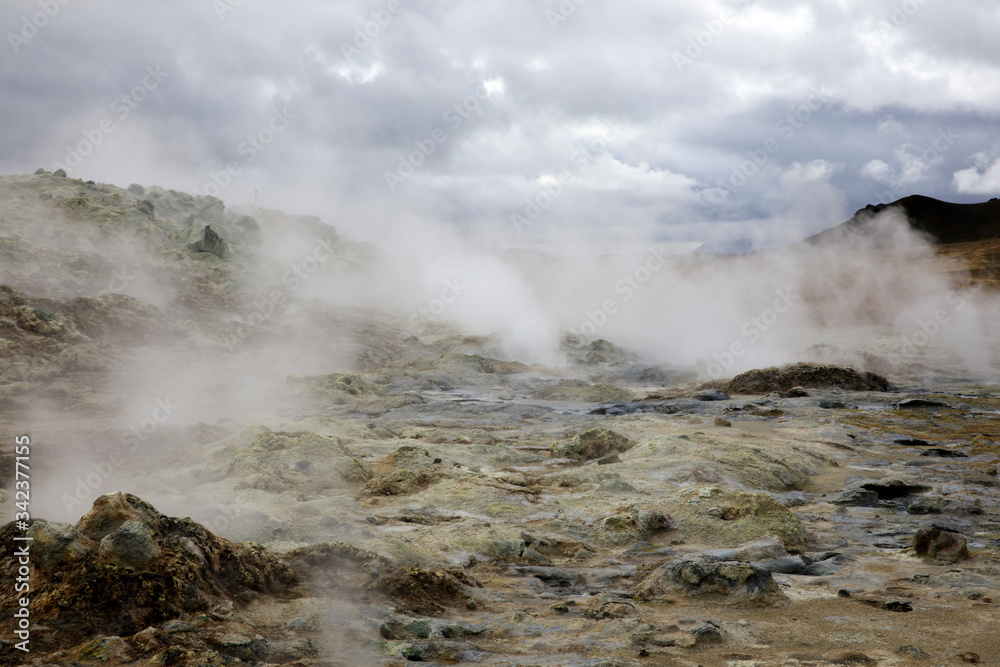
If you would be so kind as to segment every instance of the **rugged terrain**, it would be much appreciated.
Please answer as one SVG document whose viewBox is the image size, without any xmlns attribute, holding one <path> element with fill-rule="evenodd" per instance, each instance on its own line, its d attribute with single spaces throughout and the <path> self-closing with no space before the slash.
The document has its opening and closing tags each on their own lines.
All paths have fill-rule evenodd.
<svg viewBox="0 0 1000 667">
<path fill-rule="evenodd" d="M 139 186 L 123 189 L 45 173 L 0 178 L 0 427 L 4 518 L 15 517 L 14 437 L 31 436 L 31 521 L 26 531 L 9 522 L 0 532 L 5 553 L 14 553 L 16 536 L 32 536 L 31 653 L 13 648 L 17 596 L 6 582 L 0 596 L 3 663 L 399 665 L 409 663 L 497 665 L 918 665 L 1000 664 L 997 620 L 1000 591 L 1000 396 L 995 381 L 996 346 L 977 370 L 937 345 L 944 336 L 906 337 L 878 321 L 875 297 L 853 301 L 848 324 L 793 351 L 797 364 L 717 377 L 700 364 L 665 364 L 596 336 L 565 334 L 554 364 L 519 360 L 500 335 L 469 334 L 398 295 L 386 301 L 377 283 L 396 276 L 376 247 L 352 242 L 318 219 L 267 211 L 229 211 L 216 199 Z M 997 265 L 986 227 L 973 238 L 942 242 L 912 263 L 873 256 L 871 263 L 894 275 L 910 270 L 951 282 L 957 296 L 938 329 L 988 300 Z M 806 284 L 802 297 L 819 309 L 839 307 Z M 741 258 L 713 258 L 710 271 L 724 271 Z M 2 578 L 13 581 L 18 564 L 5 556 Z"/>
</svg>

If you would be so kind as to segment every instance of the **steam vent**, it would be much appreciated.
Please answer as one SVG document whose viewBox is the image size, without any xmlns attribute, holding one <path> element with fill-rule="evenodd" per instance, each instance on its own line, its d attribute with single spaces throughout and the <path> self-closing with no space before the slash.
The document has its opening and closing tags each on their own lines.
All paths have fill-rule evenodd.
<svg viewBox="0 0 1000 667">
<path fill-rule="evenodd" d="M 218 198 L 135 184 L 124 189 L 41 170 L 33 175 L 0 177 L 0 429 L 4 434 L 0 501 L 9 521 L 0 530 L 2 663 L 12 665 L 502 665 L 834 665 L 995 664 L 1000 652 L 994 625 L 1000 598 L 1000 394 L 996 390 L 998 201 L 960 206 L 918 196 L 860 210 L 850 221 L 796 244 L 751 253 L 603 255 L 583 265 L 573 256 L 517 251 L 418 281 L 420 258 L 352 239 L 319 218 L 226 205 Z M 603 284 L 614 299 L 588 306 Z"/>
</svg>

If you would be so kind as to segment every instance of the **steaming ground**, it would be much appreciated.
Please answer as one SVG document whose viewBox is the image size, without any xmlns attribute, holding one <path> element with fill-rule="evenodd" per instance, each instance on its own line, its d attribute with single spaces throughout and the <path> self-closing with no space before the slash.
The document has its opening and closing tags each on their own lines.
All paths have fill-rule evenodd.
<svg viewBox="0 0 1000 667">
<path fill-rule="evenodd" d="M 190 517 L 224 539 L 258 542 L 277 554 L 343 540 L 377 566 L 371 583 L 337 589 L 341 560 L 289 555 L 299 578 L 286 592 L 232 593 L 227 614 L 187 614 L 190 631 L 120 625 L 105 628 L 113 664 L 190 661 L 365 665 L 410 662 L 493 664 L 908 664 L 926 654 L 935 664 L 998 654 L 989 624 L 1000 585 L 996 465 L 1000 458 L 995 238 L 944 245 L 891 207 L 810 242 L 741 256 L 671 255 L 669 244 L 650 239 L 636 253 L 585 256 L 491 249 L 439 229 L 408 233 L 405 253 L 350 240 L 324 221 L 267 210 L 229 210 L 217 199 L 134 185 L 124 189 L 43 173 L 0 177 L 0 435 L 32 434 L 32 517 L 76 524 L 102 493 L 133 493 L 168 516 Z M 894 389 L 847 382 L 831 369 L 792 375 L 805 389 L 774 385 L 749 394 L 728 379 L 747 369 L 813 361 L 886 376 Z M 700 592 L 675 587 L 669 572 L 681 559 L 706 555 L 739 561 L 744 581 L 719 579 Z M 914 553 L 913 534 L 935 523 L 968 541 L 970 556 L 937 562 Z M 45 660 L 66 665 L 93 655 L 73 638 L 49 635 Z M 415 568 L 437 584 L 400 583 L 391 568 Z M 4 517 L 15 516 L 13 481 L 5 472 Z"/>
</svg>

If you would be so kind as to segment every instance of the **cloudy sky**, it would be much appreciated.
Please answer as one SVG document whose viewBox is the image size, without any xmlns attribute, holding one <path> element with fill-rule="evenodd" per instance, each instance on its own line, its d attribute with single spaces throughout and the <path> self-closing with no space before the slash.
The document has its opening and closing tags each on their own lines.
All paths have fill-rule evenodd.
<svg viewBox="0 0 1000 667">
<path fill-rule="evenodd" d="M 319 216 L 354 235 L 379 240 L 408 222 L 439 221 L 471 235 L 513 247 L 574 238 L 694 241 L 752 236 L 763 242 L 806 235 L 839 222 L 864 205 L 920 193 L 955 202 L 983 201 L 1000 193 L 1000 2 L 996 0 L 702 0 L 359 0 L 279 2 L 260 0 L 5 0 L 0 9 L 5 42 L 0 49 L 0 173 L 23 173 L 65 166 L 70 175 L 124 186 L 133 182 L 216 195 L 231 205 L 254 203 Z"/>
</svg>

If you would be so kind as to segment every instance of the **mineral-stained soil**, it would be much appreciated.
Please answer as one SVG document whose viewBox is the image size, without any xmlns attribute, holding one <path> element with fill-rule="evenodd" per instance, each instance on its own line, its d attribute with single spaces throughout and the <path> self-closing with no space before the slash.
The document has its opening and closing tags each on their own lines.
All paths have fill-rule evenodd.
<svg viewBox="0 0 1000 667">
<path fill-rule="evenodd" d="M 0 505 L 7 520 L 15 517 L 14 436 L 30 433 L 31 520 L 0 527 L 0 660 L 3 664 L 198 665 L 268 664 L 349 666 L 426 664 L 639 666 L 916 665 L 999 664 L 1000 560 L 1000 396 L 995 384 L 911 364 L 848 365 L 827 347 L 803 350 L 801 364 L 752 371 L 706 389 L 693 370 L 656 365 L 606 340 L 566 336 L 560 364 L 528 364 L 506 352 L 500 339 L 386 310 L 333 304 L 280 288 L 284 270 L 260 263 L 253 248 L 282 231 L 326 240 L 330 260 L 316 271 L 362 290 L 350 277 L 380 270 L 375 250 L 343 239 L 317 221 L 262 211 L 248 221 L 214 201 L 155 188 L 123 190 L 42 173 L 0 182 L 9 203 L 0 253 L 6 286 L 0 287 Z M 30 600 L 30 654 L 16 649 L 15 615 L 25 594 Z M 227 242 L 223 256 L 189 247 L 208 224 Z M 14 591 L 20 564 L 12 553 L 29 543 L 30 591 Z M 108 247 L 122 250 L 125 276 L 106 262 Z M 31 227 L 28 214 L 42 212 L 55 217 Z M 53 261 L 54 274 L 37 274 L 41 261 Z"/>
</svg>

